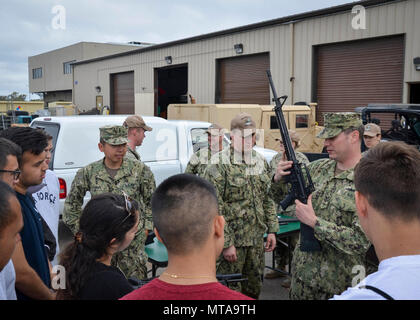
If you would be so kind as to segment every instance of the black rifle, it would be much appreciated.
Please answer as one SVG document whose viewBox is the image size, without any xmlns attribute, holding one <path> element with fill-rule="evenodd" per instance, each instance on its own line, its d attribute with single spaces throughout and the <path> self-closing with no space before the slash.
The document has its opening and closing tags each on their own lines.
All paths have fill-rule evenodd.
<svg viewBox="0 0 420 320">
<path fill-rule="evenodd" d="M 283 210 L 290 206 L 297 199 L 306 205 L 309 196 L 315 189 L 307 167 L 305 167 L 308 183 L 305 181 L 301 166 L 298 162 L 293 148 L 291 142 L 282 110 L 282 108 L 287 98 L 287 96 L 278 97 L 273 83 L 270 70 L 267 70 L 267 74 L 273 95 L 275 104 L 274 110 L 284 146 L 286 156 L 288 160 L 293 162 L 290 175 L 288 175 L 288 180 L 291 184 L 291 191 L 287 196 L 280 204 Z M 301 241 L 300 246 L 301 251 L 309 252 L 314 251 L 321 251 L 321 247 L 319 242 L 315 237 L 313 228 L 305 224 L 301 223 L 300 232 Z M 279 102 L 281 98 L 283 102 Z"/>
</svg>

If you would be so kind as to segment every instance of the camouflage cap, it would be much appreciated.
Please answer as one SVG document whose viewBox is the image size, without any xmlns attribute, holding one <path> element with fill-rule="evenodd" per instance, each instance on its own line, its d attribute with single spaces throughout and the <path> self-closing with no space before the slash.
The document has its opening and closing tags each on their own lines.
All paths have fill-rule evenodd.
<svg viewBox="0 0 420 320">
<path fill-rule="evenodd" d="M 317 138 L 325 139 L 332 138 L 338 135 L 345 130 L 352 127 L 357 128 L 361 126 L 362 122 L 359 114 L 351 112 L 342 112 L 338 113 L 324 113 L 324 128 L 317 136 Z"/>
<path fill-rule="evenodd" d="M 381 130 L 379 126 L 374 123 L 369 123 L 365 125 L 364 130 L 364 135 L 372 137 L 378 136 L 376 135 L 381 134 Z"/>
<path fill-rule="evenodd" d="M 241 132 L 241 135 L 245 137 L 246 136 L 250 135 L 256 132 L 256 125 L 254 121 L 252 119 L 251 115 L 247 113 L 240 113 L 231 120 L 231 132 L 235 133 L 236 132 Z"/>
<path fill-rule="evenodd" d="M 108 125 L 99 128 L 100 132 L 100 138 L 107 143 L 111 145 L 119 145 L 124 144 L 128 142 L 127 136 L 128 130 L 124 126 L 112 125 Z"/>
</svg>

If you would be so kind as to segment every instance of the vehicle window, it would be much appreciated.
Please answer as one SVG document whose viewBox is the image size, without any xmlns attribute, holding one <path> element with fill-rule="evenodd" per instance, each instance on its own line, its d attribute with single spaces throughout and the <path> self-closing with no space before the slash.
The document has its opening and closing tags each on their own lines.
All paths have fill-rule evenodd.
<svg viewBox="0 0 420 320">
<path fill-rule="evenodd" d="M 279 129 L 279 127 L 277 121 L 276 116 L 270 116 L 270 129 Z"/>
<path fill-rule="evenodd" d="M 308 128 L 308 115 L 296 115 L 296 128 Z"/>
<path fill-rule="evenodd" d="M 51 160 L 49 164 L 49 169 L 52 170 L 54 169 L 54 162 L 55 154 L 57 139 L 60 128 L 60 127 L 57 123 L 39 122 L 35 122 L 30 126 L 34 128 L 39 128 L 44 130 L 50 135 L 53 137 L 53 151 L 51 156 Z"/>
<path fill-rule="evenodd" d="M 178 159 L 178 144 L 177 129 L 175 125 L 166 123 L 158 123 L 151 125 L 154 129 L 151 131 L 145 131 L 145 138 L 142 145 L 136 148 L 136 151 L 141 155 L 141 160 L 145 162 L 174 160 Z"/>
<path fill-rule="evenodd" d="M 203 148 L 207 148 L 208 146 L 208 136 L 206 132 L 207 128 L 193 128 L 195 129 L 191 129 L 191 139 L 193 147 L 193 152 L 197 152 L 199 150 Z"/>
</svg>

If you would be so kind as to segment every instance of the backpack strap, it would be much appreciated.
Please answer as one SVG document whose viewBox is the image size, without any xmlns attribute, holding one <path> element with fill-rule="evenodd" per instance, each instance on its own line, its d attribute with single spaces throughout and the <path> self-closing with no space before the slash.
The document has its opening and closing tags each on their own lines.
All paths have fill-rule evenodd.
<svg viewBox="0 0 420 320">
<path fill-rule="evenodd" d="M 372 286 L 367 285 L 365 286 L 360 286 L 359 289 L 366 289 L 371 290 L 373 291 L 387 300 L 395 300 L 392 297 L 383 291 L 377 288 Z"/>
</svg>

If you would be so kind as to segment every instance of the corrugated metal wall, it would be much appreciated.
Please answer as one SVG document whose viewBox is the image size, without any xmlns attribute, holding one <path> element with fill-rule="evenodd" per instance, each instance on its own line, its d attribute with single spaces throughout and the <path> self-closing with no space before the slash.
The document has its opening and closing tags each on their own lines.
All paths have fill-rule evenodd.
<svg viewBox="0 0 420 320">
<path fill-rule="evenodd" d="M 121 57 L 75 66 L 75 79 L 78 83 L 74 91 L 74 103 L 84 109 L 95 106 L 95 86 L 101 85 L 105 105 L 109 105 L 109 73 L 135 70 L 136 112 L 146 115 L 153 115 L 153 103 L 150 97 L 154 92 L 154 68 L 167 66 L 164 59 L 168 55 L 172 56 L 173 61 L 172 65 L 188 63 L 188 89 L 198 103 L 214 103 L 216 86 L 216 59 L 236 56 L 233 45 L 242 42 L 244 49 L 243 55 L 270 52 L 270 61 L 273 78 L 279 95 L 289 94 L 288 103 L 299 101 L 311 101 L 313 90 L 312 72 L 313 68 L 313 46 L 323 44 L 398 34 L 405 34 L 406 43 L 405 54 L 404 82 L 420 81 L 420 72 L 414 70 L 412 59 L 420 54 L 420 18 L 420 0 L 408 0 L 366 8 L 366 30 L 356 30 L 352 29 L 352 20 L 355 15 L 349 12 L 308 19 L 288 24 L 262 28 L 173 46 L 128 56 Z M 407 101 L 407 85 L 404 85 L 403 101 Z M 293 90 L 290 77 L 294 77 Z M 291 46 L 294 38 L 294 47 Z"/>
</svg>

